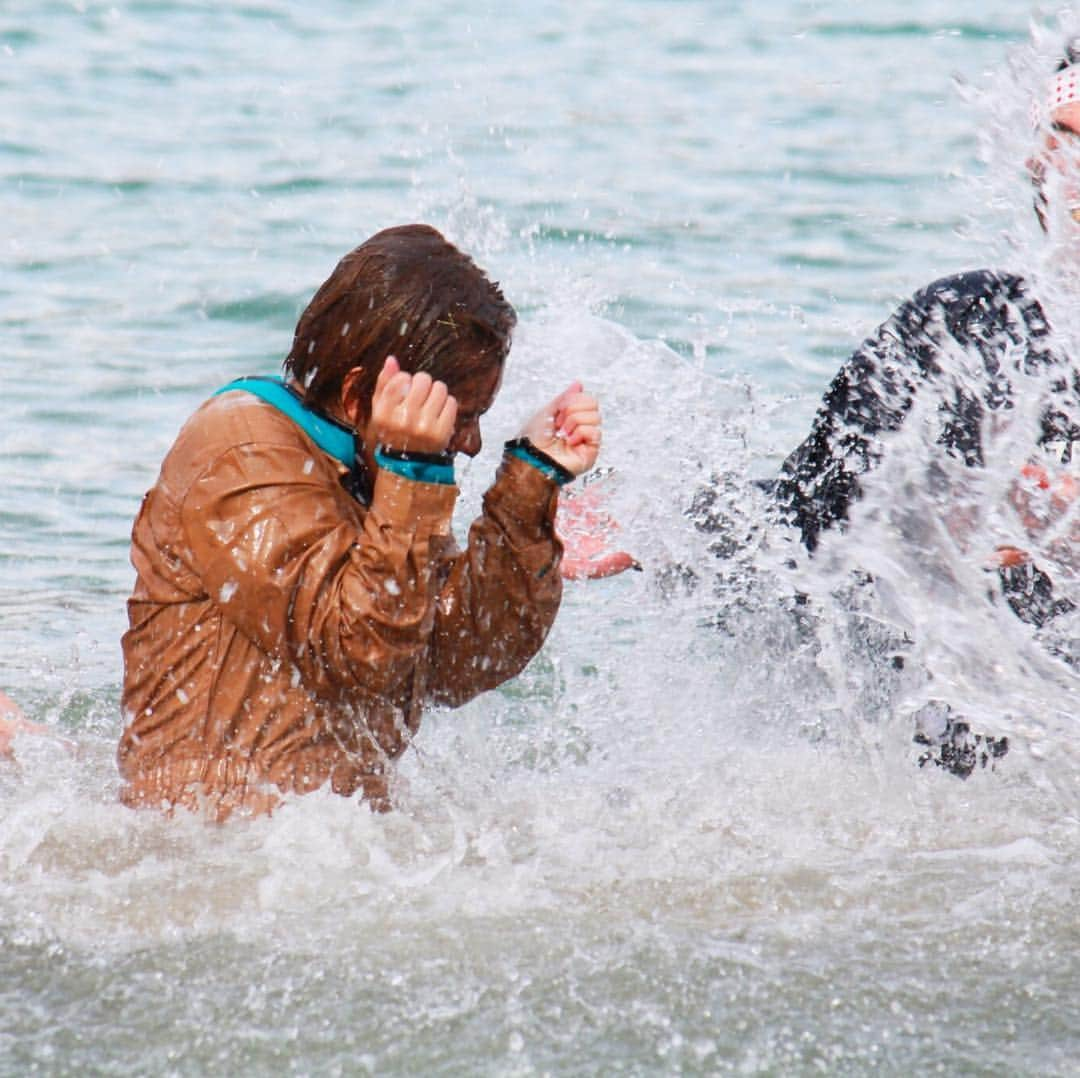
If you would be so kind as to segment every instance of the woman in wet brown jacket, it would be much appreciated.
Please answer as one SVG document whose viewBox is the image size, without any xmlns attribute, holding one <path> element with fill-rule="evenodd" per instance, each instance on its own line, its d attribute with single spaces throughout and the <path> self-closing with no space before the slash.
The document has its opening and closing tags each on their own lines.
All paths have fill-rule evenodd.
<svg viewBox="0 0 1080 1078">
<path fill-rule="evenodd" d="M 137 573 L 123 645 L 125 726 L 118 752 L 125 804 L 206 810 L 213 818 L 272 811 L 287 796 L 329 787 L 346 797 L 359 791 L 375 809 L 388 809 L 391 763 L 410 744 L 427 704 L 456 706 L 518 674 L 542 644 L 559 607 L 561 546 L 553 527 L 558 487 L 594 465 L 600 444 L 598 403 L 576 383 L 534 415 L 507 449 L 463 551 L 451 535 L 454 453 L 476 454 L 481 447 L 479 421 L 497 394 L 516 316 L 496 285 L 434 229 L 413 224 L 380 232 L 344 258 L 301 315 L 282 379 L 240 379 L 215 395 L 188 420 L 168 453 L 133 525 L 132 560 Z"/>
</svg>

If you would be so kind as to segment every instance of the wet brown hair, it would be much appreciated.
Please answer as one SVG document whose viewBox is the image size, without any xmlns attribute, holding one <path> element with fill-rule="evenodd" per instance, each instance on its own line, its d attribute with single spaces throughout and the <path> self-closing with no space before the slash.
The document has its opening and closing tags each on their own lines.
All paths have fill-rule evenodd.
<svg viewBox="0 0 1080 1078">
<path fill-rule="evenodd" d="M 456 382 L 477 372 L 478 366 L 502 362 L 508 352 L 516 314 L 499 289 L 472 260 L 430 226 L 415 224 L 382 230 L 344 257 L 301 314 L 284 369 L 301 384 L 312 403 L 324 404 L 339 394 L 346 374 L 357 366 L 364 372 L 355 386 L 364 411 L 369 411 L 375 382 L 386 358 L 393 354 L 406 372 L 426 371 L 453 391 Z"/>
</svg>

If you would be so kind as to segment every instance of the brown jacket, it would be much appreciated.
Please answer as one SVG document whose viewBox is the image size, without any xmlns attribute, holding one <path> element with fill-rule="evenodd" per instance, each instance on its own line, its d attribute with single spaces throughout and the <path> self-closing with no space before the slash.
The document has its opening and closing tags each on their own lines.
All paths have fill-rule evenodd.
<svg viewBox="0 0 1080 1078">
<path fill-rule="evenodd" d="M 541 646 L 561 602 L 560 544 L 553 530 L 557 485 L 526 462 L 505 456 L 463 552 L 455 546 L 450 527 L 457 487 L 413 481 L 379 469 L 370 506 L 365 508 L 341 484 L 347 469 L 315 445 L 293 421 L 255 396 L 238 390 L 211 399 L 185 424 L 144 501 L 133 527 L 132 560 L 137 574 L 123 646 L 125 723 L 118 758 L 128 805 L 203 807 L 220 820 L 236 809 L 270 811 L 287 792 L 304 793 L 329 783 L 342 796 L 361 790 L 376 808 L 388 808 L 388 763 L 401 754 L 418 728 L 424 704 L 458 705 L 516 675 Z"/>
</svg>

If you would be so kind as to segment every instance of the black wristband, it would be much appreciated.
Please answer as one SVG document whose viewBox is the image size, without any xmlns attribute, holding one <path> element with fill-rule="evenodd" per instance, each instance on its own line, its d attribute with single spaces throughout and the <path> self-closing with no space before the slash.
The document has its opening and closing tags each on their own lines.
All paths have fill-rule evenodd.
<svg viewBox="0 0 1080 1078">
<path fill-rule="evenodd" d="M 404 462 L 413 462 L 426 464 L 449 465 L 454 464 L 454 456 L 451 452 L 430 453 L 393 449 L 380 444 L 377 448 L 378 452 L 388 458 Z"/>
</svg>

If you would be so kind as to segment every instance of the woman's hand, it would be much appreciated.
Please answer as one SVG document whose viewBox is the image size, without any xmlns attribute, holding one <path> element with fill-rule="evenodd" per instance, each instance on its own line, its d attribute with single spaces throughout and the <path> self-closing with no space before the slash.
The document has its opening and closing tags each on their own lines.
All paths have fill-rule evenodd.
<svg viewBox="0 0 1080 1078">
<path fill-rule="evenodd" d="M 602 483 L 593 483 L 572 494 L 560 493 L 555 524 L 555 529 L 564 546 L 561 573 L 564 578 L 572 580 L 605 578 L 630 569 L 640 570 L 641 566 L 631 554 L 618 548 L 619 526 L 608 510 Z"/>
<path fill-rule="evenodd" d="M 58 738 L 55 729 L 27 719 L 16 704 L 2 692 L 0 692 L 0 758 L 13 756 L 13 742 L 16 737 L 22 735 L 44 735 L 55 739 L 66 748 L 73 752 L 77 750 L 75 743 L 65 738 Z"/>
<path fill-rule="evenodd" d="M 538 412 L 527 422 L 521 433 L 539 450 L 551 457 L 576 477 L 595 466 L 601 442 L 601 417 L 597 399 L 584 391 L 580 382 L 574 382 L 567 389 Z"/>
<path fill-rule="evenodd" d="M 455 430 L 458 404 L 443 382 L 434 380 L 425 372 L 410 374 L 402 370 L 396 358 L 391 356 L 387 359 L 377 380 L 373 396 L 368 436 L 374 439 L 374 443 L 390 450 L 437 454 L 446 451 Z"/>
<path fill-rule="evenodd" d="M 1030 460 L 1022 469 L 1019 478 L 1014 481 L 1009 491 L 1009 501 L 1019 515 L 1025 529 L 1032 538 L 1038 537 L 1063 518 L 1070 510 L 1080 493 L 1080 484 L 1074 476 L 1064 469 L 1049 469 L 1040 462 Z"/>
</svg>

